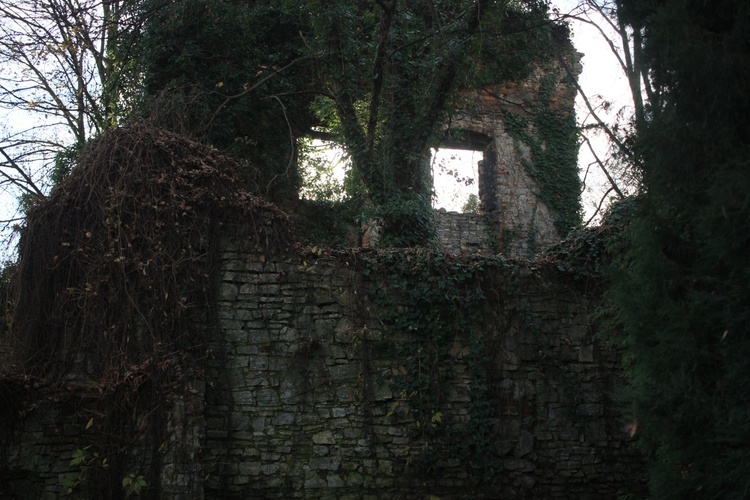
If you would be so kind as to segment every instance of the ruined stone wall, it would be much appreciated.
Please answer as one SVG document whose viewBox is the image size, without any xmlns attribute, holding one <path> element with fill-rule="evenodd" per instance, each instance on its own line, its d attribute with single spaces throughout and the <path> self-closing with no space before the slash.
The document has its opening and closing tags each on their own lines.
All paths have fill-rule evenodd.
<svg viewBox="0 0 750 500">
<path fill-rule="evenodd" d="M 356 253 L 336 256 L 308 254 L 306 258 L 275 259 L 251 250 L 243 252 L 237 242 L 226 240 L 222 265 L 218 307 L 221 338 L 208 376 L 212 387 L 207 393 L 206 494 L 210 497 L 311 497 L 364 498 L 466 495 L 511 498 L 612 498 L 640 482 L 640 460 L 630 448 L 610 395 L 617 383 L 617 354 L 595 340 L 589 314 L 597 300 L 555 275 L 544 277 L 530 271 L 518 271 L 517 293 L 480 323 L 490 339 L 491 375 L 487 381 L 493 416 L 489 445 L 500 466 L 489 476 L 476 473 L 447 443 L 433 443 L 416 429 L 409 396 L 394 391 L 394 376 L 405 374 L 404 360 L 399 358 L 399 344 L 409 339 L 387 327 L 368 296 L 375 286 L 388 294 L 385 284 L 361 271 Z M 445 419 L 451 418 L 459 438 L 472 419 L 473 390 L 472 357 L 468 338 L 455 337 L 445 357 L 445 368 L 455 375 L 445 390 Z M 418 465 L 423 449 L 438 457 L 439 467 L 424 469 Z M 488 276 L 500 270 L 486 269 Z"/>
<path fill-rule="evenodd" d="M 49 403 L 45 404 L 36 403 L 30 412 L 17 419 L 15 423 L 5 423 L 0 454 L 0 497 L 5 498 L 40 498 L 51 499 L 62 495 L 64 491 L 62 482 L 64 474 L 77 474 L 77 468 L 69 465 L 80 440 L 82 429 L 78 422 L 65 413 L 63 409 Z M 7 405 L 12 405 L 12 401 L 3 401 Z M 31 392 L 33 388 L 29 387 L 24 389 Z"/>
<path fill-rule="evenodd" d="M 447 253 L 456 254 L 483 253 L 492 253 L 494 250 L 484 215 L 468 213 L 449 212 L 441 209 L 434 211 L 435 223 L 437 231 L 437 242 L 440 248 Z"/>
<path fill-rule="evenodd" d="M 497 251 L 507 256 L 529 258 L 565 237 L 555 226 L 555 211 L 540 195 L 540 187 L 528 170 L 535 161 L 530 147 L 512 131 L 508 118 L 509 113 L 528 121 L 529 125 L 524 132 L 538 138 L 538 131 L 533 125 L 533 109 L 537 105 L 545 78 L 555 82 L 549 105 L 563 117 L 574 113 L 576 91 L 572 81 L 581 71 L 580 59 L 582 55 L 571 50 L 566 62 L 548 61 L 538 65 L 524 81 L 490 86 L 463 94 L 462 109 L 456 113 L 449 127 L 463 133 L 468 137 L 479 135 L 488 139 L 483 146 L 484 159 L 479 165 L 479 194 L 481 210 L 489 215 L 492 222 L 490 230 L 497 234 Z M 447 145 L 454 147 L 478 148 L 478 143 L 464 145 L 458 140 Z M 573 73 L 568 74 L 566 67 Z"/>
<path fill-rule="evenodd" d="M 38 499 L 51 500 L 61 498 L 95 498 L 86 492 L 97 488 L 96 481 L 111 480 L 104 467 L 113 467 L 116 461 L 124 463 L 124 476 L 144 477 L 147 481 L 143 494 L 159 492 L 159 498 L 188 499 L 203 498 L 204 465 L 200 456 L 205 434 L 203 381 L 196 380 L 190 393 L 174 399 L 161 436 L 154 436 L 136 432 L 128 435 L 116 436 L 112 442 L 128 448 L 131 453 L 126 457 L 112 450 L 102 448 L 97 444 L 99 415 L 96 411 L 78 411 L 87 404 L 70 386 L 51 394 L 36 381 L 29 379 L 21 410 L 11 421 L 4 421 L 5 428 L 0 431 L 0 498 L 17 500 Z M 159 454 L 156 458 L 143 450 L 141 444 L 158 439 Z M 4 405 L 15 405 L 19 400 L 3 400 Z M 83 461 L 74 461 L 75 456 L 83 456 Z M 147 420 L 152 415 L 144 414 L 140 417 Z M 117 484 L 123 479 L 118 477 Z"/>
<path fill-rule="evenodd" d="M 176 403 L 162 436 L 126 436 L 133 439 L 160 439 L 160 476 L 148 486 L 158 488 L 160 498 L 413 498 L 418 496 L 516 498 L 613 498 L 643 484 L 641 461 L 630 445 L 610 395 L 618 383 L 618 354 L 596 340 L 589 315 L 599 298 L 555 271 L 501 262 L 483 267 L 486 303 L 481 317 L 471 318 L 485 340 L 486 378 L 477 379 L 476 351 L 468 334 L 457 333 L 446 346 L 439 365 L 450 374 L 441 390 L 442 410 L 429 429 L 417 428 L 413 408 L 415 395 L 400 392 L 393 381 L 410 374 L 400 346 L 415 339 L 409 331 L 394 331 L 371 296 L 392 293 L 386 278 L 362 263 L 376 253 L 367 249 L 328 255 L 317 250 L 289 255 L 273 255 L 243 243 L 251 240 L 240 233 L 223 238 L 213 313 L 212 346 L 205 365 L 205 379 Z M 4 496 L 31 490 L 36 498 L 56 498 L 63 490 L 61 476 L 81 470 L 69 464 L 74 451 L 88 445 L 86 422 L 74 419 L 61 400 L 48 406 L 30 408 L 6 438 L 0 471 Z M 492 458 L 494 466 L 472 463 L 473 449 L 459 450 L 461 444 L 471 442 L 478 427 L 485 433 L 481 458 Z M 126 470 L 144 475 L 150 463 L 135 458 Z M 480 409 L 484 423 L 475 420 Z"/>
</svg>

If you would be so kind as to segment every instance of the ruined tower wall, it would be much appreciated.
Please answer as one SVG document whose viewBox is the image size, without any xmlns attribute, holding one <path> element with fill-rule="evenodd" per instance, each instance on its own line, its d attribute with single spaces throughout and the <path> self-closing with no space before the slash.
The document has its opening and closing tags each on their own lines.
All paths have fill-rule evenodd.
<svg viewBox="0 0 750 500">
<path fill-rule="evenodd" d="M 495 236 L 498 246 L 496 250 L 506 256 L 519 257 L 532 257 L 539 251 L 561 240 L 566 234 L 561 234 L 555 223 L 556 214 L 553 206 L 541 196 L 540 185 L 531 173 L 536 160 L 529 144 L 522 136 L 543 140 L 534 124 L 535 114 L 544 86 L 552 82 L 552 89 L 546 97 L 549 107 L 562 118 L 573 115 L 576 94 L 572 79 L 577 77 L 581 70 L 580 61 L 582 55 L 572 51 L 564 62 L 552 60 L 538 65 L 524 81 L 488 86 L 480 90 L 463 93 L 462 108 L 448 126 L 467 135 L 478 134 L 490 139 L 484 146 L 484 158 L 479 167 L 479 187 L 480 209 L 489 215 L 491 233 Z M 464 144 L 460 140 L 450 143 L 452 147 L 478 147 Z M 522 130 L 515 130 L 519 122 L 526 123 Z M 577 171 L 569 174 L 577 177 Z M 542 149 L 548 145 L 541 144 Z"/>
</svg>

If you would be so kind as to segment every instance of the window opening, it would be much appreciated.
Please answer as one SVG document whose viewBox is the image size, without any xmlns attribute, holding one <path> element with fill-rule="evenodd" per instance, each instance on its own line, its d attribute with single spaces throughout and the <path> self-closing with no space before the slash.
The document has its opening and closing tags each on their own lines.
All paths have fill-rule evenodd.
<svg viewBox="0 0 750 500">
<path fill-rule="evenodd" d="M 431 167 L 433 183 L 433 208 L 462 213 L 478 213 L 479 206 L 478 189 L 478 166 L 484 155 L 481 150 L 444 148 L 431 149 Z M 301 139 L 299 152 L 300 160 L 299 164 L 301 179 L 300 198 L 318 201 L 342 201 L 345 197 L 344 182 L 350 163 L 343 148 L 335 142 L 316 139 Z"/>
<path fill-rule="evenodd" d="M 433 182 L 433 208 L 462 213 L 478 213 L 479 209 L 478 187 L 478 163 L 484 159 L 482 150 L 440 148 L 432 150 L 431 166 Z"/>
</svg>

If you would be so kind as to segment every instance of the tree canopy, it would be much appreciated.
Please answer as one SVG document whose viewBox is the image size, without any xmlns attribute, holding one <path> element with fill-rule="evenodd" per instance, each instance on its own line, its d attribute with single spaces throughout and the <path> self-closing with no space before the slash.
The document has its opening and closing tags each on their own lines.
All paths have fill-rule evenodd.
<svg viewBox="0 0 750 500">
<path fill-rule="evenodd" d="M 223 0 L 188 0 L 153 8 L 156 13 L 149 18 L 142 43 L 142 57 L 145 95 L 142 112 L 149 115 L 157 124 L 224 150 L 242 161 L 245 168 L 245 180 L 259 191 L 278 201 L 296 192 L 299 184 L 295 168 L 296 138 L 306 133 L 314 123 L 309 107 L 313 97 L 309 69 L 302 64 L 309 56 L 300 36 L 305 24 L 299 10 L 291 8 L 284 2 L 238 2 Z"/>
<path fill-rule="evenodd" d="M 225 150 L 243 164 L 244 182 L 280 204 L 296 197 L 299 189 L 297 166 L 300 137 L 317 135 L 337 141 L 346 151 L 353 165 L 347 187 L 351 201 L 381 222 L 385 244 L 426 245 L 432 237 L 428 151 L 436 143 L 460 89 L 523 78 L 533 63 L 544 58 L 552 46 L 567 39 L 567 33 L 548 19 L 546 3 L 533 0 L 507 2 L 494 0 L 366 1 L 280 1 L 188 0 L 174 3 L 161 0 L 54 0 L 50 2 L 1 2 L 3 38 L 0 57 L 15 70 L 3 76 L 0 104 L 13 110 L 36 113 L 41 118 L 22 131 L 9 131 L 0 144 L 4 161 L 0 173 L 7 182 L 34 196 L 46 196 L 49 187 L 63 178 L 88 140 L 128 120 L 144 120 Z"/>
<path fill-rule="evenodd" d="M 340 142 L 353 164 L 347 184 L 350 197 L 366 211 L 366 217 L 380 220 L 385 244 L 398 246 L 427 245 L 433 236 L 428 148 L 435 146 L 460 89 L 521 78 L 554 45 L 568 36 L 549 22 L 545 4 L 534 2 L 508 3 L 483 0 L 450 0 L 423 2 L 378 1 L 282 2 L 235 3 L 223 0 L 193 0 L 166 7 L 152 20 L 144 41 L 146 88 L 151 96 L 168 95 L 156 103 L 167 125 L 201 137 L 248 160 L 248 164 L 261 166 L 254 178 L 260 187 L 280 186 L 285 178 L 288 190 L 296 190 L 295 164 L 296 139 L 305 134 L 325 137 Z"/>
</svg>

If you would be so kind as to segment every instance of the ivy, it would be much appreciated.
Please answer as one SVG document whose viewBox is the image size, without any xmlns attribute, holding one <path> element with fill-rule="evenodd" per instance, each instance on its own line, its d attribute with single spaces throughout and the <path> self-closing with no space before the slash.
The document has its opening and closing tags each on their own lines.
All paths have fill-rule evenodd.
<svg viewBox="0 0 750 500">
<path fill-rule="evenodd" d="M 364 273 L 382 281 L 383 286 L 373 288 L 369 297 L 378 308 L 380 319 L 389 330 L 396 346 L 398 359 L 403 360 L 402 370 L 389 381 L 395 394 L 408 400 L 412 420 L 410 455 L 406 462 L 426 473 L 438 474 L 447 463 L 458 461 L 474 476 L 492 482 L 499 468 L 499 456 L 491 437 L 492 429 L 496 422 L 494 409 L 497 404 L 491 386 L 491 354 L 481 324 L 488 298 L 485 291 L 491 290 L 501 301 L 504 295 L 487 282 L 489 268 L 510 271 L 510 265 L 496 258 L 485 256 L 458 257 L 422 249 L 405 251 L 381 251 L 370 258 Z M 469 348 L 462 355 L 470 378 L 468 416 L 453 415 L 450 409 L 450 388 L 460 383 L 450 360 L 457 355 L 452 351 L 457 344 Z M 502 278 L 507 281 L 511 272 Z"/>
<path fill-rule="evenodd" d="M 188 0 L 163 4 L 153 0 L 146 0 L 144 8 L 151 12 L 139 50 L 143 76 L 142 103 L 136 114 L 145 114 L 159 126 L 211 145 L 232 156 L 242 167 L 243 186 L 259 191 L 280 204 L 298 191 L 300 180 L 295 161 L 296 147 L 294 139 L 300 132 L 305 134 L 316 121 L 309 108 L 315 93 L 309 92 L 311 70 L 300 62 L 306 50 L 299 34 L 305 31 L 306 15 L 288 2 L 236 2 L 225 0 Z M 271 76 L 291 64 L 290 70 Z"/>
<path fill-rule="evenodd" d="M 637 198 L 627 198 L 613 203 L 604 214 L 600 226 L 580 228 L 574 231 L 564 240 L 548 249 L 544 254 L 545 259 L 553 260 L 558 270 L 572 276 L 577 280 L 596 280 L 606 276 L 608 267 L 612 265 L 613 261 L 628 250 L 626 233 L 632 221 L 636 218 L 640 208 L 641 200 Z"/>
<path fill-rule="evenodd" d="M 350 201 L 300 200 L 299 208 L 290 218 L 294 225 L 298 239 L 304 244 L 322 246 L 334 248 L 348 248 L 354 246 L 359 235 L 357 230 L 356 219 L 359 207 Z"/>
<path fill-rule="evenodd" d="M 383 230 L 383 236 L 379 243 L 383 247 L 399 248 L 423 246 L 434 242 L 437 234 L 434 223 L 434 216 L 430 201 L 430 197 L 426 194 L 412 196 L 395 196 L 390 200 L 386 201 L 379 205 L 369 208 L 365 207 L 362 213 L 363 221 L 375 220 L 379 222 L 380 226 Z"/>
<path fill-rule="evenodd" d="M 525 117 L 508 110 L 504 113 L 505 124 L 511 137 L 517 141 L 525 144 L 531 149 L 531 159 L 523 158 L 522 162 L 526 171 L 536 183 L 539 197 L 546 203 L 553 213 L 555 227 L 561 235 L 566 235 L 572 230 L 580 226 L 580 181 L 577 168 L 577 143 L 575 118 L 573 114 L 557 110 L 553 102 L 553 94 L 558 82 L 552 74 L 542 78 L 537 99 L 531 110 L 531 124 Z"/>
</svg>

